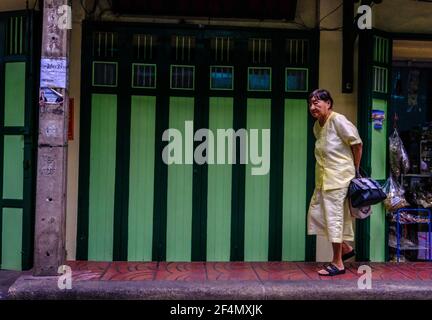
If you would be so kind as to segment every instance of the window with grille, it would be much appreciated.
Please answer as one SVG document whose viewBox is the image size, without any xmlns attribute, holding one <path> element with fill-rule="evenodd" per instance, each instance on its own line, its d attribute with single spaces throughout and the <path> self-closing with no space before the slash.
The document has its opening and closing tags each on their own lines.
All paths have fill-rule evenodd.
<svg viewBox="0 0 432 320">
<path fill-rule="evenodd" d="M 212 59 L 216 62 L 221 63 L 225 63 L 230 62 L 234 45 L 233 39 L 225 37 L 217 37 L 211 39 L 211 43 Z"/>
<path fill-rule="evenodd" d="M 117 82 L 118 64 L 115 62 L 94 61 L 93 64 L 93 83 L 92 81 L 93 86 L 100 86 L 113 87 L 117 86 Z"/>
<path fill-rule="evenodd" d="M 25 26 L 26 24 L 25 17 L 21 16 L 17 16 L 15 17 L 9 17 L 7 22 L 6 51 L 6 55 L 21 55 L 25 54 L 26 50 L 26 42 L 24 38 L 25 36 Z"/>
<path fill-rule="evenodd" d="M 210 89 L 213 90 L 233 90 L 234 72 L 234 68 L 231 66 L 211 66 L 210 69 Z"/>
<path fill-rule="evenodd" d="M 171 38 L 172 58 L 174 61 L 189 62 L 194 59 L 195 49 L 195 37 L 191 36 L 174 36 Z"/>
<path fill-rule="evenodd" d="M 287 64 L 292 65 L 307 65 L 309 62 L 309 40 L 305 39 L 286 39 L 285 44 L 285 49 L 287 60 Z"/>
<path fill-rule="evenodd" d="M 304 68 L 286 68 L 285 77 L 285 91 L 288 92 L 307 92 L 308 90 L 308 69 Z"/>
<path fill-rule="evenodd" d="M 251 63 L 254 64 L 265 64 L 271 62 L 272 43 L 271 39 L 265 39 L 251 38 L 253 39 L 249 39 L 248 44 L 249 58 Z"/>
<path fill-rule="evenodd" d="M 133 37 L 133 45 L 134 55 L 135 59 L 140 60 L 153 60 L 156 54 L 157 43 L 157 39 L 154 35 L 142 34 L 135 34 Z"/>
<path fill-rule="evenodd" d="M 388 70 L 389 69 L 381 67 L 375 66 L 373 68 L 373 90 L 374 92 L 383 93 L 387 93 L 388 91 Z"/>
<path fill-rule="evenodd" d="M 373 58 L 374 62 L 383 63 L 389 63 L 389 39 L 384 38 L 376 36 L 374 36 L 374 53 Z"/>
<path fill-rule="evenodd" d="M 248 91 L 271 91 L 271 68 L 263 67 L 249 67 L 248 70 Z"/>
<path fill-rule="evenodd" d="M 171 65 L 171 79 L 170 88 L 173 89 L 190 90 L 194 90 L 194 85 L 195 67 L 188 65 Z"/>
<path fill-rule="evenodd" d="M 144 64 L 132 63 L 132 88 L 156 88 L 156 65 L 152 64 Z"/>
<path fill-rule="evenodd" d="M 93 32 L 93 56 L 97 58 L 117 58 L 119 49 L 118 46 L 118 34 L 113 32 Z"/>
</svg>

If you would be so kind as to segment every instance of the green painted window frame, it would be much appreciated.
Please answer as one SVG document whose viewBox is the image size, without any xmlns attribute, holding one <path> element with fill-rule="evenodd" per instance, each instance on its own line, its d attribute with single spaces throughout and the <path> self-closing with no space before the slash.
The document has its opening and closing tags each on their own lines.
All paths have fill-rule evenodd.
<svg viewBox="0 0 432 320">
<path fill-rule="evenodd" d="M 373 61 L 375 62 L 387 64 L 385 63 L 389 63 L 389 39 L 384 37 L 374 35 L 374 42 Z"/>
<path fill-rule="evenodd" d="M 209 75 L 210 90 L 214 90 L 229 91 L 233 91 L 234 89 L 234 76 L 235 78 L 234 71 L 234 66 L 226 66 L 216 65 L 212 65 L 208 68 L 210 68 L 210 77 Z M 232 71 L 232 76 L 231 87 L 230 89 L 222 88 L 213 88 L 212 85 L 212 78 L 211 76 L 212 72 L 212 68 L 230 68 Z"/>
<path fill-rule="evenodd" d="M 372 67 L 373 71 L 373 79 L 372 77 L 373 85 L 373 92 L 378 93 L 382 93 L 387 94 L 388 92 L 389 70 L 387 68 L 375 65 Z M 378 74 L 378 70 L 384 71 L 384 75 L 385 79 L 381 78 L 377 79 L 376 75 Z M 380 90 L 380 84 L 381 83 L 384 83 L 385 87 L 384 90 Z M 380 83 L 376 81 L 380 80 Z"/>
<path fill-rule="evenodd" d="M 118 87 L 118 62 L 106 61 L 93 61 L 92 64 L 92 86 L 97 87 Z M 115 85 L 107 85 L 95 84 L 95 64 L 97 63 L 113 64 L 116 66 L 116 70 Z"/>
<path fill-rule="evenodd" d="M 25 55 L 27 47 L 25 39 L 26 17 L 20 14 L 11 16 L 7 19 L 5 24 L 7 32 L 5 42 L 5 56 L 14 56 Z"/>
<path fill-rule="evenodd" d="M 157 85 L 157 65 L 155 64 L 137 63 L 132 63 L 132 70 L 131 75 L 132 73 L 131 86 L 132 88 L 145 89 L 156 89 Z M 135 66 L 147 66 L 154 67 L 154 71 L 155 77 L 154 82 L 154 86 L 135 86 L 134 83 L 135 70 L 134 69 Z"/>
<path fill-rule="evenodd" d="M 285 92 L 308 92 L 309 88 L 309 69 L 307 68 L 300 68 L 286 67 L 285 70 Z M 306 71 L 306 89 L 304 90 L 288 90 L 288 87 L 287 74 L 289 70 Z"/>
<path fill-rule="evenodd" d="M 271 92 L 272 90 L 272 68 L 270 67 L 248 67 L 247 78 L 247 91 L 252 92 Z M 250 70 L 252 70 L 253 69 L 268 69 L 270 72 L 270 80 L 269 89 L 265 89 L 261 90 L 250 89 L 250 78 L 249 80 Z"/>
<path fill-rule="evenodd" d="M 181 90 L 194 91 L 195 89 L 195 66 L 193 65 L 181 65 L 174 64 L 170 65 L 170 89 L 173 90 Z M 173 77 L 172 79 L 173 71 L 173 67 L 189 67 L 193 69 L 193 75 L 192 84 L 192 88 L 173 88 Z"/>
</svg>

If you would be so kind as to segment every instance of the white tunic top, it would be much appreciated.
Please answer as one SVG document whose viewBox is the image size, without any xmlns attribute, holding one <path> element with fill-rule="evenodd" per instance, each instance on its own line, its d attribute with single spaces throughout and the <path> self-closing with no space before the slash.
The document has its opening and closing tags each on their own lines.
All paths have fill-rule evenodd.
<svg viewBox="0 0 432 320">
<path fill-rule="evenodd" d="M 315 153 L 316 161 L 315 176 L 316 188 L 324 190 L 329 190 L 348 187 L 350 182 L 355 176 L 355 172 L 354 161 L 351 146 L 362 142 L 357 129 L 344 115 L 332 111 L 322 128 L 318 121 L 315 122 L 313 130 L 316 140 L 315 147 Z"/>
</svg>

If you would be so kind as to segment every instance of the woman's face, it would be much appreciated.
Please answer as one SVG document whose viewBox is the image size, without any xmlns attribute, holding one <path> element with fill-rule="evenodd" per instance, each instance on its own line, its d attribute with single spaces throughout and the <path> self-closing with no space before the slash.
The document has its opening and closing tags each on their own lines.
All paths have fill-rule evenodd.
<svg viewBox="0 0 432 320">
<path fill-rule="evenodd" d="M 325 117 L 328 113 L 331 105 L 329 101 L 328 102 L 321 100 L 317 99 L 313 97 L 310 102 L 309 107 L 310 112 L 313 117 L 317 119 Z"/>
</svg>

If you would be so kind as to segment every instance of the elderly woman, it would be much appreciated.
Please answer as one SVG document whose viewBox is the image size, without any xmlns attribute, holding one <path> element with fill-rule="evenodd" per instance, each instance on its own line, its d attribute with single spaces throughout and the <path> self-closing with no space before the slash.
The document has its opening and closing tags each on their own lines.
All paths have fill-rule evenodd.
<svg viewBox="0 0 432 320">
<path fill-rule="evenodd" d="M 316 140 L 315 147 L 316 167 L 315 190 L 310 203 L 308 214 L 308 234 L 325 236 L 332 243 L 333 253 L 332 263 L 324 265 L 323 269 L 317 272 L 322 276 L 333 276 L 345 273 L 343 261 L 355 255 L 354 250 L 346 241 L 354 241 L 354 234 L 347 196 L 349 185 L 359 168 L 362 152 L 362 141 L 355 126 L 343 115 L 333 111 L 333 100 L 328 90 L 318 89 L 311 93 L 308 100 L 310 113 L 317 120 L 314 125 L 313 130 Z"/>
</svg>

